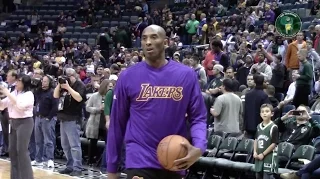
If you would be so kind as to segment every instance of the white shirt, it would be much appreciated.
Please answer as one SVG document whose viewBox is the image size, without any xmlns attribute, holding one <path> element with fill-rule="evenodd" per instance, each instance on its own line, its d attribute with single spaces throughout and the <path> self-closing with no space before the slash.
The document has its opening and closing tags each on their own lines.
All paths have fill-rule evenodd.
<svg viewBox="0 0 320 180">
<path fill-rule="evenodd" d="M 286 95 L 285 100 L 292 99 L 294 97 L 296 89 L 296 82 L 292 82 L 289 87 L 287 93 L 287 97 Z"/>
</svg>

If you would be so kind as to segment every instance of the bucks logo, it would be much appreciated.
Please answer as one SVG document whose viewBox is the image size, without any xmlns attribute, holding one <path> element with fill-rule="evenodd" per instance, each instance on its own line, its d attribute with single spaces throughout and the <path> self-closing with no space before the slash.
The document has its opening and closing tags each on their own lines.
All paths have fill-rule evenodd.
<svg viewBox="0 0 320 180">
<path fill-rule="evenodd" d="M 301 31 L 302 23 L 300 17 L 296 13 L 288 12 L 282 12 L 277 18 L 275 24 L 276 29 L 282 37 L 292 37 L 294 36 Z"/>
</svg>

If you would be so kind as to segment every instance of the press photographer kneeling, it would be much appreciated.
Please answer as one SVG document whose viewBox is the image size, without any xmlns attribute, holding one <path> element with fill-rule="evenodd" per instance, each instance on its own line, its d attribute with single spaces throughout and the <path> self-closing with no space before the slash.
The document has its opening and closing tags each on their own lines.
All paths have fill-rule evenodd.
<svg viewBox="0 0 320 180">
<path fill-rule="evenodd" d="M 78 81 L 78 76 L 74 69 L 68 67 L 65 71 L 66 76 L 60 77 L 58 79 L 58 84 L 54 91 L 54 98 L 59 98 L 57 118 L 60 122 L 61 144 L 65 155 L 67 159 L 67 168 L 59 172 L 62 174 L 69 174 L 75 176 L 81 175 L 82 163 L 82 155 L 80 137 L 80 126 L 82 115 L 82 108 L 86 98 L 85 86 L 79 79 Z"/>
</svg>

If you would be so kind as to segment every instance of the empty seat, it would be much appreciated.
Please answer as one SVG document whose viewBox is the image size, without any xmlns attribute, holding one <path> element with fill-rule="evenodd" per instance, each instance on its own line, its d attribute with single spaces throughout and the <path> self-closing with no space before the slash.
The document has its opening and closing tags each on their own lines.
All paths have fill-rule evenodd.
<svg viewBox="0 0 320 180">
<path fill-rule="evenodd" d="M 307 16 L 306 9 L 302 8 L 300 8 L 297 10 L 297 14 L 301 17 L 299 18 L 303 18 Z"/>
<path fill-rule="evenodd" d="M 119 25 L 119 22 L 117 21 L 111 21 L 110 24 L 111 27 L 115 27 Z"/>
<path fill-rule="evenodd" d="M 289 161 L 289 162 L 286 168 L 289 169 L 298 170 L 304 166 L 305 165 L 298 160 L 301 159 L 305 159 L 311 161 L 313 160 L 315 152 L 315 148 L 313 146 L 309 145 L 303 145 L 299 147 L 298 147 L 296 151 L 294 153 Z"/>
<path fill-rule="evenodd" d="M 125 27 L 129 24 L 127 22 L 121 21 L 120 23 L 119 21 L 119 26 L 121 26 Z"/>
<path fill-rule="evenodd" d="M 88 39 L 88 43 L 90 46 L 94 46 L 96 44 L 95 39 L 91 38 Z"/>
</svg>

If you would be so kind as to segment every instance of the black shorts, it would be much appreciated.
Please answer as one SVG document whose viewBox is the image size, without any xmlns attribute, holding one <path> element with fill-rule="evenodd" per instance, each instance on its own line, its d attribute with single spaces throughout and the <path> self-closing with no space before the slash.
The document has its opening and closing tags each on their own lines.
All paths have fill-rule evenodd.
<svg viewBox="0 0 320 180">
<path fill-rule="evenodd" d="M 125 171 L 127 175 L 127 179 L 131 179 L 135 176 L 137 176 L 144 179 L 182 179 L 182 175 L 176 172 L 166 170 L 162 169 L 143 168 L 142 168 L 140 169 L 128 169 Z"/>
</svg>

